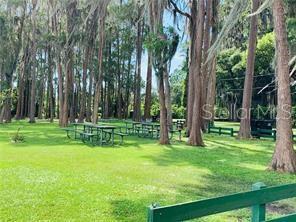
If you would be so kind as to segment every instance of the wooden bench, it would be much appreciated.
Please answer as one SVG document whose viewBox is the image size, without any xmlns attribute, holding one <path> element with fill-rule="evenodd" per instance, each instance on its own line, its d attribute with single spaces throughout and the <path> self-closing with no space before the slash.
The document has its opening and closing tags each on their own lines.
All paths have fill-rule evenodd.
<svg viewBox="0 0 296 222">
<path fill-rule="evenodd" d="M 257 183 L 252 186 L 252 191 L 244 192 L 220 197 L 174 205 L 161 207 L 157 204 L 154 204 L 148 208 L 148 222 L 165 222 L 184 221 L 203 217 L 235 210 L 250 207 L 252 208 L 251 222 L 296 222 L 296 214 L 287 215 L 281 218 L 270 220 L 266 220 L 266 204 L 285 199 L 296 197 L 296 183 L 273 187 L 267 187 L 262 183 Z"/>
<path fill-rule="evenodd" d="M 234 135 L 234 130 L 233 128 L 229 128 L 219 127 L 209 126 L 208 131 L 208 133 L 216 133 L 220 135 L 230 135 L 232 138 Z"/>
<path fill-rule="evenodd" d="M 129 135 L 121 132 L 114 132 L 114 135 L 116 135 L 120 137 L 120 145 L 123 144 L 123 140 L 125 136 L 127 136 Z"/>
</svg>

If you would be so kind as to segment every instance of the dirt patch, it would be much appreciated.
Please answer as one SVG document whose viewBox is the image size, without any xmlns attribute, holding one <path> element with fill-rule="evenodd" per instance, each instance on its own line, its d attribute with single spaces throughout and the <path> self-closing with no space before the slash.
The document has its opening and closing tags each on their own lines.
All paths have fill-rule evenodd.
<svg viewBox="0 0 296 222">
<path fill-rule="evenodd" d="M 271 204 L 268 204 L 267 206 L 267 210 L 272 213 L 283 215 L 286 215 L 291 213 L 296 210 L 295 209 L 294 207 L 290 205 L 285 203 L 275 202 Z"/>
</svg>

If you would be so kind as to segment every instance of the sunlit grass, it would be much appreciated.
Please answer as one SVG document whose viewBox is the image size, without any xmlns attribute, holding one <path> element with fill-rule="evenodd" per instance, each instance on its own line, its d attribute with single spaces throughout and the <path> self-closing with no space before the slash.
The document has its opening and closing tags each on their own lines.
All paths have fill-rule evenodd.
<svg viewBox="0 0 296 222">
<path fill-rule="evenodd" d="M 154 140 L 132 137 L 126 137 L 124 145 L 111 147 L 92 147 L 77 141 L 67 139 L 64 132 L 59 129 L 57 125 L 39 121 L 35 126 L 22 121 L 7 125 L 0 125 L 0 167 L 1 187 L 0 194 L 1 221 L 146 221 L 147 206 L 155 202 L 165 205 L 218 196 L 231 193 L 249 190 L 253 183 L 260 181 L 270 185 L 278 185 L 287 183 L 296 182 L 296 176 L 275 173 L 266 170 L 273 152 L 274 144 L 272 140 L 260 141 L 238 141 L 227 136 L 205 135 L 206 148 L 198 148 L 186 146 L 185 139 L 182 143 L 175 141 L 169 146 L 161 146 Z M 248 221 L 250 214 L 249 210 L 242 210 L 204 219 L 199 221 L 239 221 Z M 25 137 L 25 142 L 20 144 L 10 142 L 10 136 L 21 126 L 21 132 Z M 296 200 L 289 200 L 284 202 L 295 211 L 296 207 Z M 282 211 L 273 211 L 269 216 L 274 216 Z"/>
</svg>

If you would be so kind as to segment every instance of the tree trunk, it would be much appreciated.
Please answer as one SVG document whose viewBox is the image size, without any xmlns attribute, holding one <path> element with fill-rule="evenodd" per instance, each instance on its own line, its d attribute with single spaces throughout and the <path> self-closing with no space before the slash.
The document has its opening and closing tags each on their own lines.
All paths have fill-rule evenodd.
<svg viewBox="0 0 296 222">
<path fill-rule="evenodd" d="M 61 53 L 58 47 L 54 47 L 56 59 L 56 65 L 58 77 L 58 110 L 59 126 L 63 126 L 63 107 L 64 101 L 63 90 L 64 86 L 63 81 L 64 83 L 63 71 L 61 59 Z M 59 37 L 58 30 L 57 12 L 55 8 L 56 6 L 54 3 L 56 2 L 52 0 L 49 0 L 50 5 L 51 9 L 52 17 L 52 32 L 55 36 L 57 38 Z"/>
<path fill-rule="evenodd" d="M 141 72 L 142 52 L 142 23 L 140 20 L 137 25 L 137 33 L 136 52 L 136 60 L 137 62 L 136 67 L 135 84 L 134 107 L 133 105 L 134 109 L 133 117 L 134 121 L 141 121 Z M 140 10 L 139 13 L 140 15 Z"/>
<path fill-rule="evenodd" d="M 206 98 L 207 98 L 208 90 L 208 85 L 210 77 L 209 69 L 207 61 L 208 56 L 208 52 L 210 45 L 210 37 L 212 26 L 211 28 L 212 10 L 212 0 L 208 1 L 206 1 L 206 14 L 205 25 L 204 38 L 204 42 L 203 51 L 204 51 L 203 55 L 202 74 L 202 125 L 202 130 L 205 132 L 208 127 L 209 117 L 207 114 L 207 106 L 208 106 Z"/>
<path fill-rule="evenodd" d="M 87 75 L 90 52 L 90 47 L 88 46 L 86 46 L 84 59 L 83 63 L 83 67 L 82 84 L 82 91 L 80 99 L 80 110 L 78 122 L 81 123 L 83 122 L 85 117 L 86 111 L 86 97 L 87 79 Z"/>
<path fill-rule="evenodd" d="M 151 119 L 151 101 L 152 97 L 151 93 L 152 87 L 152 56 L 151 52 L 148 52 L 148 62 L 147 71 L 146 88 L 145 102 L 144 111 L 144 116 L 145 120 L 150 119 Z"/>
<path fill-rule="evenodd" d="M 22 111 L 23 111 L 24 101 L 25 80 L 25 76 L 27 64 L 27 53 L 28 51 L 26 46 L 24 49 L 24 54 L 22 60 L 20 69 L 19 73 L 18 86 L 18 94 L 17 107 L 15 119 L 18 120 L 22 119 L 24 116 L 22 115 L 24 115 Z"/>
<path fill-rule="evenodd" d="M 170 88 L 169 77 L 168 69 L 166 66 L 163 77 L 164 78 L 165 94 L 165 101 L 167 112 L 167 125 L 171 130 L 173 127 L 172 111 L 171 96 L 171 92 Z"/>
<path fill-rule="evenodd" d="M 189 47 L 189 55 L 188 68 L 189 70 L 187 90 L 187 115 L 186 119 L 187 125 L 186 133 L 189 138 L 192 126 L 194 98 L 195 86 L 194 82 L 195 76 L 194 76 L 196 64 L 195 62 L 196 58 L 196 53 L 198 52 L 195 48 L 196 40 L 197 34 L 196 36 L 198 26 L 197 21 L 198 21 L 197 14 L 197 1 L 193 0 L 191 6 L 191 19 L 189 25 L 190 44 Z"/>
<path fill-rule="evenodd" d="M 62 68 L 60 56 L 59 54 L 57 60 L 58 60 L 57 64 L 58 80 L 58 88 L 59 106 L 59 125 L 62 126 L 63 124 L 63 106 L 64 102 L 63 85 L 63 81 L 64 81 Z"/>
<path fill-rule="evenodd" d="M 105 22 L 108 4 L 109 4 L 110 0 L 105 0 L 100 3 L 102 4 L 100 8 L 101 12 L 99 14 L 99 30 L 100 28 L 99 36 L 99 40 L 98 59 L 98 76 L 97 80 L 95 84 L 95 94 L 93 112 L 92 121 L 95 125 L 96 124 L 98 120 L 98 115 L 99 107 L 101 96 L 101 90 L 103 78 L 103 52 L 105 41 Z"/>
<path fill-rule="evenodd" d="M 158 84 L 160 85 L 158 86 L 159 92 L 160 110 L 160 144 L 165 145 L 165 144 L 169 144 L 168 130 L 167 119 L 167 111 L 165 99 L 165 94 L 164 81 L 162 75 L 159 78 Z"/>
<path fill-rule="evenodd" d="M 92 95 L 93 89 L 93 84 L 94 74 L 92 68 L 90 69 L 89 80 L 88 94 L 87 103 L 86 120 L 87 122 L 91 122 L 91 118 L 92 112 L 91 107 L 92 109 L 93 93 Z"/>
<path fill-rule="evenodd" d="M 291 94 L 290 89 L 289 66 L 288 64 L 289 60 L 289 56 L 287 34 L 286 24 L 285 17 L 284 4 L 283 0 L 274 0 L 273 7 L 273 12 L 276 38 L 277 60 L 278 89 L 278 93 L 277 122 L 277 138 L 275 150 L 272 161 L 271 166 L 272 169 L 278 171 L 283 172 L 296 173 L 296 155 L 295 151 L 293 147 L 293 140 L 291 112 Z"/>
<path fill-rule="evenodd" d="M 193 95 L 189 94 L 189 96 L 194 96 L 194 99 L 191 99 L 190 102 L 194 101 L 192 112 L 192 120 L 190 134 L 188 142 L 189 145 L 198 146 L 204 146 L 201 131 L 201 124 L 202 100 L 201 95 L 202 97 L 202 76 L 201 72 L 202 54 L 203 39 L 204 31 L 204 22 L 205 16 L 204 18 L 205 10 L 204 1 L 199 1 L 198 14 L 198 19 L 199 23 L 197 29 L 194 29 L 198 31 L 191 34 L 199 36 L 192 38 L 197 40 L 192 43 L 195 47 L 194 48 L 195 52 L 191 62 L 194 67 L 190 70 L 194 72 L 194 83 L 194 90 Z M 197 18 L 193 17 L 191 18 L 195 20 Z"/>
<path fill-rule="evenodd" d="M 207 101 L 207 105 L 206 109 L 209 116 L 209 117 L 208 121 L 213 122 L 215 117 L 215 109 L 216 89 L 216 71 L 217 59 L 217 55 L 215 55 L 213 59 L 209 62 L 210 66 L 209 73 L 210 76 L 208 84 Z M 213 45 L 216 40 L 218 36 L 218 17 L 219 19 L 218 14 L 219 0 L 213 0 L 213 4 L 212 19 L 211 21 L 212 25 L 212 34 L 211 45 Z M 209 125 L 207 124 L 206 128 Z"/>
<path fill-rule="evenodd" d="M 31 75 L 31 91 L 30 95 L 31 99 L 30 104 L 30 118 L 29 123 L 35 123 L 35 119 L 36 99 L 36 56 L 37 45 L 36 40 L 36 10 L 37 0 L 34 0 L 33 2 L 32 21 L 32 26 L 33 24 L 32 31 L 32 53 L 31 57 L 32 61 Z"/>
<path fill-rule="evenodd" d="M 54 119 L 54 97 L 53 80 L 53 66 L 52 55 L 51 44 L 48 48 L 48 67 L 49 65 L 48 74 L 48 79 L 49 97 L 49 114 L 50 122 L 52 123 Z"/>
<path fill-rule="evenodd" d="M 243 98 L 242 111 L 242 113 L 240 125 L 240 129 L 238 134 L 238 138 L 242 139 L 246 139 L 251 138 L 251 108 L 252 104 L 253 86 L 254 69 L 255 63 L 255 56 L 257 43 L 257 39 L 258 23 L 257 16 L 252 16 L 251 19 L 250 33 L 249 42 L 248 54 L 247 63 L 246 77 L 245 78 Z M 252 12 L 256 12 L 259 7 L 259 0 L 253 0 L 253 7 Z"/>
</svg>

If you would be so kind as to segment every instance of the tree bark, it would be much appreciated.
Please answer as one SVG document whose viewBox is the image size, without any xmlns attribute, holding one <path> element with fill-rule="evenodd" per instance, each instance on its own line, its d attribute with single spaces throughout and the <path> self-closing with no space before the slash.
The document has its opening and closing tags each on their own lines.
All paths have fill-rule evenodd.
<svg viewBox="0 0 296 222">
<path fill-rule="evenodd" d="M 216 89 L 216 71 L 217 59 L 217 55 L 215 55 L 213 59 L 209 62 L 210 66 L 209 73 L 210 76 L 208 84 L 207 102 L 207 106 L 206 108 L 208 116 L 209 114 L 208 122 L 213 122 L 215 117 L 215 109 Z M 218 18 L 219 20 L 218 14 L 219 0 L 213 0 L 213 10 L 211 24 L 212 22 L 212 34 L 211 45 L 213 45 L 216 40 L 218 36 Z M 209 125 L 207 124 L 206 128 Z"/>
<path fill-rule="evenodd" d="M 133 117 L 134 121 L 141 121 L 141 72 L 142 52 L 142 23 L 140 20 L 137 25 L 137 33 L 136 52 L 136 59 L 137 63 L 136 66 L 135 85 L 134 105 L 134 110 Z M 139 18 L 141 15 L 140 9 L 139 8 Z"/>
<path fill-rule="evenodd" d="M 105 22 L 108 4 L 110 3 L 110 0 L 104 0 L 99 4 L 102 4 L 100 8 L 99 19 L 99 27 L 100 31 L 99 36 L 99 40 L 98 59 L 98 76 L 97 80 L 95 84 L 95 92 L 94 105 L 93 110 L 92 123 L 96 124 L 98 120 L 98 115 L 99 107 L 101 96 L 101 90 L 103 78 L 103 52 L 105 41 Z"/>
<path fill-rule="evenodd" d="M 52 123 L 54 119 L 54 97 L 53 80 L 53 63 L 52 56 L 51 43 L 48 48 L 48 67 L 49 65 L 48 74 L 48 79 L 49 97 L 49 114 L 50 122 Z"/>
<path fill-rule="evenodd" d="M 18 86 L 18 94 L 17 107 L 15 119 L 18 120 L 24 118 L 23 108 L 24 106 L 25 80 L 27 66 L 28 60 L 28 48 L 26 45 L 23 50 L 24 52 L 19 73 Z"/>
<path fill-rule="evenodd" d="M 148 62 L 147 71 L 146 86 L 145 101 L 144 112 L 144 116 L 145 120 L 150 119 L 151 119 L 151 101 L 152 97 L 151 93 L 152 89 L 152 56 L 151 52 L 148 52 Z"/>
<path fill-rule="evenodd" d="M 81 123 L 83 122 L 85 117 L 86 111 L 86 96 L 87 82 L 87 78 L 88 66 L 90 55 L 90 48 L 87 44 L 85 51 L 84 59 L 83 63 L 83 67 L 82 84 L 82 90 L 80 100 L 80 110 L 78 122 Z"/>
<path fill-rule="evenodd" d="M 238 138 L 243 139 L 247 139 L 251 138 L 251 111 L 253 91 L 254 65 L 255 67 L 255 57 L 257 42 L 258 23 L 257 16 L 253 16 L 252 15 L 251 20 L 249 43 L 248 51 L 247 66 L 245 81 L 244 86 L 243 100 L 242 109 L 242 113 L 240 125 L 240 129 L 238 134 Z M 259 0 L 253 0 L 253 7 L 252 12 L 256 12 L 259 7 Z"/>
<path fill-rule="evenodd" d="M 165 92 L 164 81 L 162 77 L 159 77 L 158 86 L 159 91 L 160 109 L 160 139 L 159 143 L 163 145 L 168 144 L 169 144 L 168 130 L 167 119 L 167 111 L 165 99 Z"/>
<path fill-rule="evenodd" d="M 194 82 L 195 76 L 194 76 L 196 64 L 195 62 L 196 58 L 196 52 L 195 46 L 197 39 L 196 40 L 197 34 L 196 36 L 198 26 L 197 21 L 198 21 L 197 8 L 197 1 L 193 0 L 191 6 L 191 18 L 189 22 L 189 34 L 190 38 L 189 53 L 188 67 L 189 71 L 187 89 L 187 114 L 186 118 L 187 126 L 186 133 L 189 138 L 192 126 L 194 98 L 195 86 Z"/>
<path fill-rule="evenodd" d="M 30 106 L 30 118 L 29 123 L 35 123 L 35 119 L 36 101 L 36 58 L 36 52 L 37 48 L 36 41 L 36 12 L 37 0 L 35 0 L 31 3 L 33 3 L 32 20 L 32 52 L 31 59 L 32 63 L 31 76 L 31 90 L 30 97 L 31 95 Z"/>
<path fill-rule="evenodd" d="M 296 155 L 295 151 L 293 147 L 293 140 L 291 112 L 291 93 L 290 89 L 289 66 L 288 64 L 289 60 L 289 56 L 287 34 L 286 24 L 285 17 L 284 4 L 283 0 L 274 0 L 273 7 L 273 11 L 275 31 L 276 38 L 277 60 L 278 89 L 278 93 L 277 120 L 277 136 L 276 145 L 271 164 L 271 169 L 282 172 L 296 173 Z"/>
<path fill-rule="evenodd" d="M 165 95 L 165 101 L 167 112 L 167 125 L 171 130 L 173 127 L 172 110 L 171 96 L 171 92 L 169 80 L 169 75 L 167 65 L 164 72 L 163 80 L 164 78 Z"/>
<path fill-rule="evenodd" d="M 210 1 L 206 1 L 206 12 L 205 25 L 204 38 L 204 42 L 203 51 L 204 51 L 203 55 L 202 74 L 202 125 L 202 130 L 205 131 L 208 127 L 209 118 L 207 114 L 207 108 L 208 104 L 207 104 L 208 86 L 209 81 L 210 77 L 209 69 L 207 61 L 208 56 L 208 52 L 210 45 L 211 30 L 212 28 L 211 24 L 212 14 L 212 6 L 213 0 L 208 0 Z"/>
<path fill-rule="evenodd" d="M 194 96 L 194 99 L 189 100 L 190 102 L 194 101 L 193 105 L 190 105 L 193 107 L 192 112 L 192 120 L 190 134 L 188 141 L 188 144 L 194 146 L 204 146 L 201 131 L 201 121 L 202 103 L 201 99 L 202 93 L 202 76 L 201 72 L 202 54 L 203 39 L 204 33 L 205 8 L 204 1 L 199 1 L 198 6 L 198 19 L 199 23 L 197 29 L 194 29 L 198 31 L 191 34 L 199 36 L 192 38 L 197 40 L 193 42 L 195 52 L 191 62 L 194 67 L 190 69 L 193 71 L 192 75 L 194 75 L 194 90 L 193 95 L 189 93 L 189 96 Z M 197 18 L 193 17 L 191 18 L 195 20 Z M 192 1 L 195 2 L 196 0 Z"/>
<path fill-rule="evenodd" d="M 73 50 L 74 38 L 73 38 L 76 19 L 76 12 L 77 0 L 72 0 L 74 1 L 70 1 L 67 5 L 67 31 L 68 35 L 67 39 L 65 57 L 66 61 L 65 62 L 65 68 L 66 72 L 65 79 L 64 93 L 63 102 L 63 109 L 62 126 L 65 127 L 68 125 L 69 119 L 69 112 L 70 114 L 70 119 L 72 123 L 73 121 L 73 94 L 74 96 L 73 87 L 73 75 L 74 77 L 73 68 Z"/>
</svg>

